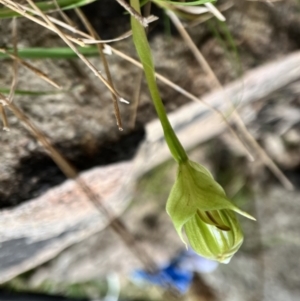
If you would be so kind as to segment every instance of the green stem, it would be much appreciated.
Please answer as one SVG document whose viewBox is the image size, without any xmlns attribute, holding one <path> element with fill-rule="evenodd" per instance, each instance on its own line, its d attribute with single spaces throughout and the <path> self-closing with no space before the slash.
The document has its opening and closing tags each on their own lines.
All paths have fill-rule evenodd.
<svg viewBox="0 0 300 301">
<path fill-rule="evenodd" d="M 179 163 L 186 161 L 188 157 L 185 151 L 177 137 L 168 119 L 159 91 L 156 81 L 153 61 L 152 60 L 151 50 L 148 41 L 145 30 L 139 22 L 133 17 L 131 17 L 131 23 L 133 34 L 133 40 L 138 54 L 144 69 L 144 71 L 150 92 L 158 117 L 160 120 L 164 133 L 165 139 L 167 143 L 171 153 L 174 159 Z M 136 11 L 140 13 L 140 4 L 139 0 L 130 0 L 131 5 Z"/>
</svg>

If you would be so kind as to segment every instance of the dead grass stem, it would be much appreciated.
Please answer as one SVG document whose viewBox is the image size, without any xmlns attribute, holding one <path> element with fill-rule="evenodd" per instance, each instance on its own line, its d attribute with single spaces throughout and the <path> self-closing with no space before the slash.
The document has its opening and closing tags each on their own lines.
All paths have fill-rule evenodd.
<svg viewBox="0 0 300 301">
<path fill-rule="evenodd" d="M 292 184 L 277 166 L 274 162 L 261 146 L 258 143 L 253 136 L 248 130 L 238 112 L 234 106 L 231 100 L 227 97 L 225 92 L 224 93 L 224 98 L 229 105 L 231 110 L 231 115 L 233 120 L 245 139 L 246 143 L 250 145 L 256 152 L 261 161 L 266 165 L 282 184 L 287 190 L 292 190 L 293 186 Z M 224 90 L 222 85 L 212 69 L 201 52 L 196 46 L 186 30 L 177 16 L 172 11 L 168 11 L 167 13 L 175 26 L 188 46 L 195 57 L 200 66 L 211 79 L 212 87 L 217 89 Z M 238 139 L 244 145 L 247 152 L 251 159 L 253 158 L 245 143 L 240 140 L 239 136 L 233 131 L 234 134 Z"/>
</svg>

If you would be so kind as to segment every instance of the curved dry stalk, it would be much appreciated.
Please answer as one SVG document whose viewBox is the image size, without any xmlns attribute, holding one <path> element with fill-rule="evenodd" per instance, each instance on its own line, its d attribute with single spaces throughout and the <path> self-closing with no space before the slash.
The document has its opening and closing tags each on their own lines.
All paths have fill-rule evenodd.
<svg viewBox="0 0 300 301">
<path fill-rule="evenodd" d="M 103 44 L 115 42 L 123 40 L 131 36 L 132 35 L 132 31 L 130 30 L 120 36 L 116 38 L 106 40 L 102 40 L 98 39 L 92 35 L 90 31 L 91 36 L 93 36 L 93 39 L 83 38 L 79 39 L 81 38 L 77 39 L 82 42 L 86 45 L 99 44 Z M 80 9 L 75 9 L 75 11 L 79 10 Z"/>
<path fill-rule="evenodd" d="M 109 83 L 101 74 L 92 64 L 89 60 L 88 60 L 78 51 L 76 47 L 66 36 L 55 24 L 51 22 L 47 16 L 38 8 L 32 0 L 27 0 L 27 1 L 32 7 L 34 9 L 39 12 L 39 13 L 44 20 L 53 30 L 76 54 L 87 66 L 94 74 L 95 76 L 99 78 L 112 93 L 121 101 L 123 101 L 123 99 L 118 93 Z"/>
<path fill-rule="evenodd" d="M 100 39 L 100 37 L 94 29 L 80 8 L 76 8 L 75 11 L 78 16 L 90 34 L 94 39 Z M 103 63 L 108 82 L 113 87 L 114 87 L 109 67 L 106 57 L 103 51 L 103 45 L 97 44 L 97 48 L 99 53 L 99 55 Z M 114 107 L 114 111 L 117 124 L 118 127 L 120 131 L 123 131 L 122 124 L 122 122 L 119 108 L 118 104 L 118 100 L 116 96 L 112 93 L 112 99 Z"/>
<path fill-rule="evenodd" d="M 10 0 L 0 0 L 0 4 L 1 3 L 5 6 L 21 15 L 26 18 L 54 32 L 56 31 L 50 26 L 41 20 L 26 12 L 27 11 L 36 15 L 42 16 L 38 13 L 31 9 L 21 5 L 22 4 L 17 4 Z M 69 40 L 79 45 L 80 46 L 85 46 L 82 42 L 70 36 L 66 35 Z M 66 27 L 67 27 L 73 32 L 68 25 L 64 23 Z M 56 21 L 61 24 L 64 22 L 62 22 L 58 20 Z M 53 17 L 49 17 L 50 20 Z"/>
<path fill-rule="evenodd" d="M 218 19 L 221 21 L 225 21 L 226 19 L 224 15 L 211 3 L 206 3 L 204 4 L 211 13 L 212 14 Z"/>
<path fill-rule="evenodd" d="M 83 38 L 75 38 L 65 34 L 68 39 L 76 44 L 80 46 L 85 46 L 93 44 L 98 44 L 109 43 L 119 41 L 128 37 L 132 34 L 131 31 L 129 31 L 116 38 L 107 40 L 96 40 L 93 36 L 86 33 L 78 29 L 70 23 L 66 23 L 51 16 L 47 15 L 47 16 L 51 22 L 73 33 L 81 36 Z M 44 22 L 38 19 L 31 15 L 32 14 L 38 16 L 42 17 L 42 14 L 29 7 L 19 4 L 18 5 L 11 3 L 13 1 L 7 0 L 0 0 L 0 3 L 15 11 L 34 22 L 54 32 L 53 28 Z M 157 18 L 150 17 L 146 19 L 148 19 L 148 23 L 155 21 Z M 27 14 L 27 11 L 31 13 Z M 63 11 L 61 12 L 65 15 Z"/>
<path fill-rule="evenodd" d="M 286 189 L 291 190 L 293 189 L 293 185 L 282 172 L 268 155 L 262 147 L 256 141 L 248 130 L 244 123 L 233 104 L 231 100 L 226 96 L 225 91 L 224 93 L 225 99 L 231 107 L 232 111 L 232 116 L 236 124 L 241 132 L 248 141 L 251 146 L 256 150 L 262 162 L 266 165 L 282 184 Z M 215 86 L 220 90 L 224 90 L 222 85 L 206 60 L 200 51 L 196 46 L 185 29 L 178 17 L 171 11 L 167 11 L 167 13 L 170 18 L 194 55 L 199 64 L 209 76 L 212 80 Z"/>
<path fill-rule="evenodd" d="M 8 7 L 13 10 L 44 27 L 58 34 L 64 41 L 92 71 L 108 88 L 119 100 L 120 102 L 129 103 L 121 97 L 113 87 L 111 87 L 109 83 L 96 69 L 77 49 L 72 42 L 76 43 L 82 46 L 86 46 L 82 42 L 61 32 L 54 24 L 48 20 L 51 19 L 46 16 L 37 8 L 37 14 L 43 17 L 46 23 L 32 16 L 24 11 L 16 4 L 9 0 L 0 0 L 0 2 Z M 93 38 L 88 35 L 84 35 L 89 38 Z M 36 5 L 31 1 L 33 7 Z M 72 27 L 66 26 L 71 30 L 72 30 Z M 59 21 L 60 24 L 63 24 L 63 22 Z M 24 8 L 28 10 L 25 6 Z"/>
<path fill-rule="evenodd" d="M 208 14 L 204 16 L 201 16 L 197 18 L 193 21 L 192 21 L 187 25 L 185 25 L 185 28 L 192 28 L 213 18 L 215 16 L 211 14 L 209 16 Z M 235 3 L 228 1 L 224 2 L 226 3 L 220 5 L 218 8 L 220 12 L 222 12 L 226 11 L 235 5 L 233 4 Z"/>
</svg>

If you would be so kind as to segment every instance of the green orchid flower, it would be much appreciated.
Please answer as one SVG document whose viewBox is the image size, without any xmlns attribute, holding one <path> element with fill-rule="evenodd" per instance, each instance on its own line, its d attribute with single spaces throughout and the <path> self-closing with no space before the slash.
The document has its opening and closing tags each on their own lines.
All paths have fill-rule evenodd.
<svg viewBox="0 0 300 301">
<path fill-rule="evenodd" d="M 188 160 L 179 164 L 177 178 L 169 197 L 166 208 L 181 239 L 185 243 L 183 236 L 183 228 L 191 246 L 198 254 L 206 258 L 218 261 L 224 263 L 228 263 L 233 255 L 237 252 L 243 241 L 243 235 L 239 223 L 236 218 L 234 211 L 248 218 L 253 219 L 253 217 L 238 208 L 227 198 L 225 193 L 221 186 L 216 182 L 210 172 L 202 166 L 194 162 Z"/>
</svg>

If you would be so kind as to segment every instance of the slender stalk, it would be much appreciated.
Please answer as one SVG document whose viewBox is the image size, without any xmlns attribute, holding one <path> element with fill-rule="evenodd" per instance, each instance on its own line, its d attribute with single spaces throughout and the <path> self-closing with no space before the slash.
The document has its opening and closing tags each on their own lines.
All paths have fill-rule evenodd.
<svg viewBox="0 0 300 301">
<path fill-rule="evenodd" d="M 133 17 L 131 17 L 131 23 L 133 34 L 133 39 L 135 46 L 143 67 L 146 79 L 155 108 L 163 129 L 165 138 L 171 153 L 174 159 L 179 163 L 185 162 L 188 158 L 186 153 L 180 142 L 177 137 L 169 121 L 162 101 L 156 81 L 155 75 L 154 66 L 152 59 L 150 47 L 148 42 L 145 30 L 141 24 Z M 140 5 L 139 0 L 131 0 L 130 2 L 132 7 L 140 14 Z"/>
<path fill-rule="evenodd" d="M 91 36 L 95 39 L 100 40 L 100 38 L 99 34 L 95 31 L 93 27 L 85 15 L 80 8 L 75 8 L 75 12 L 82 22 L 83 24 L 86 28 Z M 100 44 L 97 44 L 97 46 L 98 52 L 103 64 L 105 71 L 107 79 L 110 85 L 114 88 L 112 78 L 107 60 L 105 55 L 103 51 L 104 46 Z M 112 98 L 117 125 L 120 131 L 123 131 L 121 116 L 118 104 L 118 100 L 116 96 L 112 93 Z"/>
</svg>

